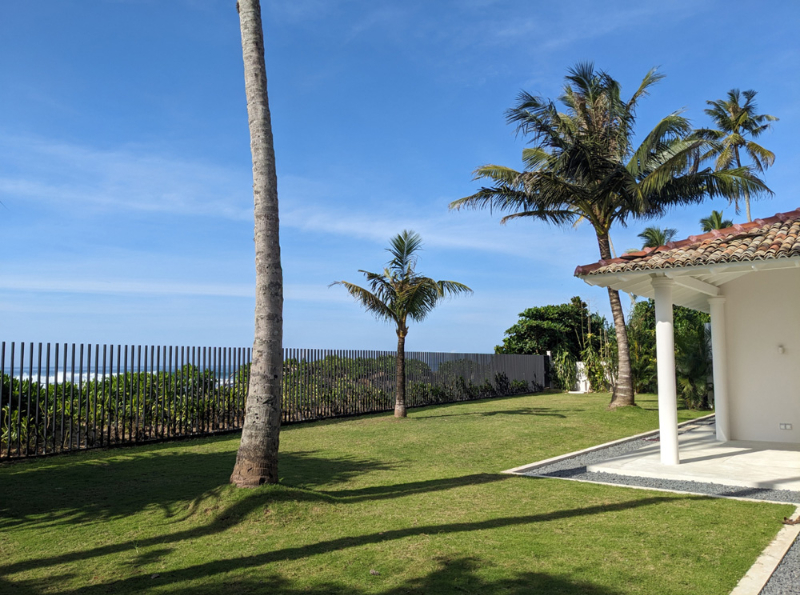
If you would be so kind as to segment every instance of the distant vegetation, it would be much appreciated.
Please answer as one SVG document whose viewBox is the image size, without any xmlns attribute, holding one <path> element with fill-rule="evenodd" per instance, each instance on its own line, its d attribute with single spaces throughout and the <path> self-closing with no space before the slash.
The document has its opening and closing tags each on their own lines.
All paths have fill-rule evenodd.
<svg viewBox="0 0 800 595">
<path fill-rule="evenodd" d="M 3 375 L 0 393 L 0 456 L 23 456 L 154 440 L 178 436 L 197 435 L 241 428 L 247 399 L 250 366 L 249 362 L 226 374 L 188 364 L 173 372 L 127 372 L 116 374 L 76 374 L 74 382 L 43 378 L 39 380 Z M 325 354 L 321 357 L 290 357 L 284 361 L 282 381 L 282 421 L 288 423 L 391 410 L 393 406 L 397 382 L 397 358 L 392 354 L 352 357 L 336 354 Z M 531 382 L 508 376 L 494 366 L 453 354 L 445 354 L 455 359 L 440 362 L 434 367 L 414 357 L 406 360 L 407 406 L 412 407 L 538 392 L 543 389 L 545 377 Z"/>
<path fill-rule="evenodd" d="M 574 296 L 569 303 L 529 308 L 521 313 L 519 321 L 506 331 L 503 344 L 495 347 L 496 353 L 552 354 L 553 378 L 561 390 L 571 390 L 575 382 L 575 363 L 583 360 L 593 392 L 606 392 L 613 379 L 616 345 L 613 329 L 605 318 L 596 313 L 590 313 L 585 302 Z M 710 407 L 709 399 L 712 365 L 709 333 L 705 325 L 711 320 L 707 314 L 679 306 L 674 306 L 674 319 L 678 395 L 686 407 L 693 409 L 706 409 Z M 653 300 L 639 300 L 634 303 L 628 316 L 627 332 L 629 339 L 633 385 L 636 394 L 657 392 L 655 309 Z"/>
<path fill-rule="evenodd" d="M 576 296 L 569 303 L 529 308 L 522 312 L 517 323 L 505 331 L 503 344 L 495 347 L 495 353 L 540 354 L 551 353 L 554 379 L 559 387 L 565 390 L 571 390 L 575 382 L 575 362 L 581 361 L 585 362 L 587 375 L 595 391 L 607 391 L 614 380 L 616 353 L 616 344 L 612 327 L 605 318 L 596 313 L 590 313 L 587 304 Z"/>
</svg>

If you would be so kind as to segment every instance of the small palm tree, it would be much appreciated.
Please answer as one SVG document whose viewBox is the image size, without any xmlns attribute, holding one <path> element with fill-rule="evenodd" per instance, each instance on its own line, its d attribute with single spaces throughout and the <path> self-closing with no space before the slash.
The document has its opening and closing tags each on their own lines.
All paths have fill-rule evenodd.
<svg viewBox="0 0 800 595">
<path fill-rule="evenodd" d="M 653 248 L 665 245 L 673 240 L 677 233 L 677 229 L 669 228 L 648 227 L 641 233 L 637 236 L 644 241 L 642 248 Z"/>
<path fill-rule="evenodd" d="M 704 232 L 708 232 L 717 229 L 725 229 L 734 225 L 733 221 L 728 219 L 723 219 L 723 212 L 721 211 L 712 210 L 711 215 L 700 220 L 700 223 Z"/>
<path fill-rule="evenodd" d="M 360 270 L 368 280 L 369 289 L 344 281 L 335 282 L 331 285 L 341 285 L 368 311 L 379 319 L 394 322 L 398 339 L 396 365 L 396 388 L 395 417 L 406 417 L 405 386 L 405 340 L 408 333 L 408 320 L 422 322 L 444 297 L 473 292 L 466 285 L 453 281 L 437 281 L 416 273 L 417 253 L 422 248 L 422 240 L 415 232 L 406 230 L 391 239 L 388 250 L 393 257 L 381 274 Z"/>
<path fill-rule="evenodd" d="M 727 99 L 706 102 L 710 107 L 704 112 L 711 117 L 718 129 L 702 129 L 697 131 L 697 135 L 712 142 L 711 150 L 702 155 L 703 159 L 715 159 L 715 169 L 719 171 L 742 166 L 742 151 L 753 161 L 750 169 L 762 173 L 775 162 L 775 154 L 751 140 L 757 138 L 765 131 L 771 127 L 771 122 L 779 120 L 773 115 L 756 113 L 757 106 L 754 100 L 757 93 L 754 89 L 741 92 L 737 89 L 731 89 L 727 95 Z M 752 222 L 750 206 L 750 192 L 744 192 L 747 220 Z M 739 211 L 739 200 L 734 200 L 737 214 Z M 765 192 L 772 193 L 769 189 L 765 187 Z M 741 104 L 742 95 L 746 101 Z"/>
</svg>

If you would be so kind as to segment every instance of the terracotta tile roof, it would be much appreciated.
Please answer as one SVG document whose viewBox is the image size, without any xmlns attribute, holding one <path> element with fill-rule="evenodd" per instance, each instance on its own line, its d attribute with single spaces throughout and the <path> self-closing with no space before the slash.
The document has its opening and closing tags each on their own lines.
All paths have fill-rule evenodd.
<svg viewBox="0 0 800 595">
<path fill-rule="evenodd" d="M 641 251 L 627 253 L 618 258 L 576 267 L 575 276 L 598 275 L 611 273 L 678 268 L 726 263 L 753 261 L 795 257 L 800 259 L 800 209 L 781 214 L 765 219 L 760 219 L 728 228 L 690 237 L 686 239 L 655 248 L 647 248 Z"/>
</svg>

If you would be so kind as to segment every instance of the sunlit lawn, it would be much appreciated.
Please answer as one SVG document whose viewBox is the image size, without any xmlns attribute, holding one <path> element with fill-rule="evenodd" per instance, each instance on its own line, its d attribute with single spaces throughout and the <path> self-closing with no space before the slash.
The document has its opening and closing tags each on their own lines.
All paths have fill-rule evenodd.
<svg viewBox="0 0 800 595">
<path fill-rule="evenodd" d="M 226 595 L 245 593 L 450 593 L 727 594 L 780 528 L 780 519 L 794 507 L 705 498 L 564 481 L 500 475 L 499 471 L 657 427 L 654 396 L 639 397 L 642 408 L 607 412 L 608 395 L 581 396 L 553 394 L 498 399 L 413 410 L 403 422 L 385 415 L 286 427 L 281 436 L 281 485 L 241 491 L 227 485 L 239 437 L 231 436 L 57 457 L 45 460 L 0 465 L 0 592 L 22 595 L 45 593 L 219 593 Z M 681 420 L 701 414 L 681 410 Z"/>
</svg>

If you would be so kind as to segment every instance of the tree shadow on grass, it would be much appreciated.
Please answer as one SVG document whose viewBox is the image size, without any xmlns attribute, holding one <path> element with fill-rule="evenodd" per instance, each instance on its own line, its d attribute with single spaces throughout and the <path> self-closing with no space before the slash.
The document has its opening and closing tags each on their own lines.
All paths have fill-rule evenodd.
<svg viewBox="0 0 800 595">
<path fill-rule="evenodd" d="M 517 571 L 510 577 L 492 580 L 480 576 L 480 569 L 488 564 L 477 557 L 442 558 L 436 560 L 438 568 L 424 576 L 407 580 L 398 586 L 381 589 L 379 585 L 387 580 L 381 575 L 368 575 L 363 582 L 373 583 L 370 587 L 364 589 L 334 581 L 321 582 L 313 586 L 302 586 L 277 574 L 267 574 L 260 579 L 248 578 L 234 578 L 212 583 L 184 585 L 164 585 L 160 575 L 142 579 L 142 589 L 152 588 L 171 595 L 217 595 L 223 587 L 228 594 L 313 595 L 362 595 L 368 593 L 383 595 L 406 595 L 410 594 L 439 595 L 470 593 L 484 595 L 618 595 L 620 591 L 582 581 L 573 580 L 567 577 L 544 573 Z M 29 587 L 28 591 L 22 590 L 18 595 L 38 595 L 38 591 Z M 107 586 L 109 593 L 126 592 L 116 590 L 113 583 Z"/>
<path fill-rule="evenodd" d="M 108 545 L 86 551 L 77 551 L 48 558 L 14 563 L 0 567 L 0 576 L 60 564 L 78 562 L 90 558 L 120 553 L 142 548 L 200 538 L 215 534 L 220 534 L 236 526 L 255 513 L 268 511 L 270 505 L 279 501 L 304 502 L 354 503 L 371 500 L 375 501 L 450 489 L 471 485 L 479 485 L 513 478 L 509 475 L 476 474 L 465 476 L 382 486 L 373 486 L 359 489 L 326 492 L 282 485 L 266 486 L 252 490 L 243 490 L 236 492 L 242 497 L 224 508 L 219 508 L 206 501 L 203 506 L 212 505 L 204 510 L 197 506 L 184 517 L 177 519 L 177 523 L 192 515 L 210 514 L 209 523 L 170 533 L 166 532 L 154 537 Z M 77 524 L 81 521 L 74 517 L 66 522 Z"/>
<path fill-rule="evenodd" d="M 458 417 L 471 416 L 484 417 L 508 415 L 547 416 L 563 418 L 568 417 L 559 411 L 563 411 L 544 407 L 527 407 L 523 408 L 504 410 L 499 410 L 480 412 L 448 413 L 441 414 L 425 415 L 423 419 L 449 417 Z M 569 413 L 574 412 L 571 409 Z"/>
<path fill-rule="evenodd" d="M 456 477 L 435 479 L 379 486 L 373 486 L 349 490 L 315 490 L 316 493 L 329 497 L 333 501 L 346 503 L 376 500 L 388 499 L 452 489 L 467 486 L 473 486 L 506 480 L 514 477 L 510 475 L 481 473 Z"/>
<path fill-rule="evenodd" d="M 523 516 L 497 518 L 479 521 L 417 526 L 339 538 L 250 555 L 230 557 L 201 563 L 184 568 L 159 573 L 158 581 L 164 592 L 172 592 L 169 587 L 180 588 L 183 583 L 205 579 L 214 580 L 219 575 L 257 568 L 276 562 L 283 562 L 413 537 L 454 534 L 544 523 L 566 519 L 635 509 L 673 501 L 671 497 L 661 496 L 606 505 L 598 505 Z M 101 556 L 128 551 L 134 548 L 159 547 L 159 556 L 147 559 L 149 563 L 157 562 L 160 555 L 169 554 L 172 550 L 168 544 L 196 538 L 227 528 L 224 521 L 217 518 L 211 525 L 134 542 L 121 543 L 52 557 L 9 564 L 0 567 L 0 577 L 24 571 L 43 570 L 59 564 L 83 562 Z M 149 577 L 138 575 L 108 583 L 84 586 L 75 591 L 87 595 L 114 593 L 140 593 L 155 585 Z M 222 523 L 215 529 L 213 525 Z M 34 583 L 22 583 L 29 586 Z M 563 591 L 569 593 L 579 591 Z"/>
<path fill-rule="evenodd" d="M 198 452 L 163 448 L 155 450 L 140 451 L 126 457 L 84 457 L 59 460 L 57 464 L 38 465 L 22 463 L 0 470 L 0 531 L 21 526 L 50 526 L 85 523 L 98 523 L 130 516 L 152 507 L 159 508 L 167 519 L 178 520 L 193 512 L 203 502 L 217 499 L 226 487 L 235 461 L 235 452 Z M 280 454 L 280 465 L 294 476 L 302 474 L 304 486 L 332 485 L 372 471 L 392 469 L 391 465 L 377 460 L 353 458 L 323 458 L 312 452 L 292 452 Z M 309 499 L 309 494 L 299 491 L 275 490 L 272 498 Z"/>
</svg>

